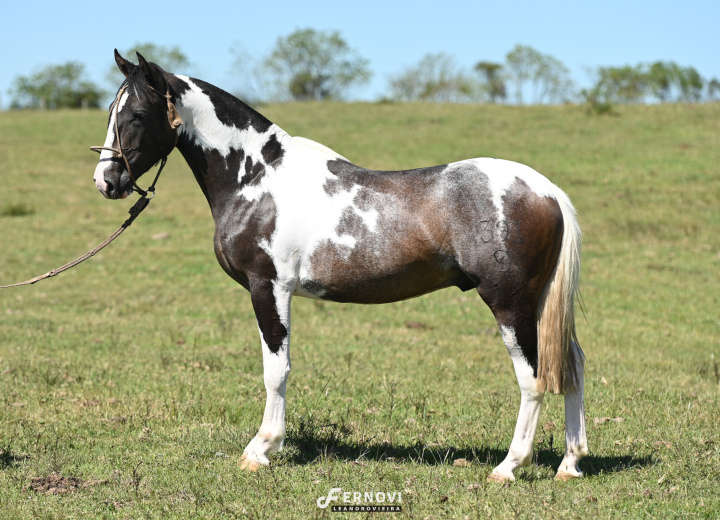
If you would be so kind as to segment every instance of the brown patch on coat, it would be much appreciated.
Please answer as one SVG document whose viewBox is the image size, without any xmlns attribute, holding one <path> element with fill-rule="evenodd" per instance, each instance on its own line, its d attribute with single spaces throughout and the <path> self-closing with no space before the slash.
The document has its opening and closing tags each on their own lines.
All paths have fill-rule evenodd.
<svg viewBox="0 0 720 520">
<path fill-rule="evenodd" d="M 538 345 L 536 319 L 537 306 L 546 283 L 554 268 L 560 250 L 563 228 L 563 220 L 559 206 L 553 198 L 538 195 L 520 179 L 516 179 L 503 196 L 503 215 L 483 215 L 478 232 L 478 240 L 473 244 L 481 260 L 476 265 L 467 267 L 478 281 L 477 291 L 493 312 L 499 325 L 512 327 L 523 355 L 533 369 L 536 378 L 538 366 Z"/>
<path fill-rule="evenodd" d="M 264 241 L 269 241 L 275 229 L 277 212 L 273 198 L 268 192 L 255 201 L 248 201 L 242 197 L 235 199 L 233 208 L 216 219 L 215 250 L 218 261 L 226 273 L 250 292 L 252 303 L 264 341 L 271 352 L 277 353 L 288 335 L 287 327 L 281 322 L 273 289 L 273 285 L 277 278 L 277 270 L 270 256 L 260 245 Z"/>
<path fill-rule="evenodd" d="M 375 172 L 363 169 L 343 161 L 328 161 L 328 167 L 337 177 L 325 183 L 326 192 L 334 193 L 359 187 L 353 201 L 355 207 L 344 211 L 336 229 L 339 235 L 350 235 L 356 240 L 353 248 L 325 239 L 311 255 L 311 279 L 302 282 L 303 289 L 328 300 L 359 303 L 385 303 L 410 298 L 450 286 L 468 290 L 476 286 L 475 282 L 460 265 L 456 247 L 457 237 L 472 230 L 473 220 L 455 218 L 452 209 L 469 197 L 476 206 L 486 207 L 490 198 L 488 190 L 481 189 L 488 179 L 470 164 L 455 169 L 444 166 L 395 172 Z M 375 231 L 370 230 L 358 212 L 376 212 Z M 455 176 L 475 187 L 474 196 L 454 183 Z"/>
<path fill-rule="evenodd" d="M 535 193 L 522 181 L 518 179 L 503 198 L 506 222 L 517 223 L 518 234 L 507 239 L 507 249 L 518 269 L 515 276 L 518 287 L 522 286 L 523 299 L 533 300 L 535 306 L 556 264 L 562 241 L 564 220 L 559 205 L 554 198 L 541 196 Z"/>
</svg>

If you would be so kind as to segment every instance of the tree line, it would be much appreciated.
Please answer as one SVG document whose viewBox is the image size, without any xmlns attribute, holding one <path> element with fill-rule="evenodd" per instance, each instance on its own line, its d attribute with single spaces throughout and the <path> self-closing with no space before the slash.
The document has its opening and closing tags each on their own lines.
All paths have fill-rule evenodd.
<svg viewBox="0 0 720 520">
<path fill-rule="evenodd" d="M 527 104 L 551 104 L 584 102 L 598 113 L 610 111 L 614 104 L 685 102 L 693 103 L 720 100 L 720 80 L 703 78 L 695 68 L 668 61 L 634 65 L 598 67 L 591 71 L 592 85 L 581 90 L 571 78 L 569 70 L 560 60 L 526 45 L 517 45 L 505 55 L 505 62 L 480 61 L 470 70 L 457 65 L 453 57 L 446 53 L 429 53 L 411 66 L 388 78 L 388 91 L 382 100 L 393 101 Z M 367 83 L 372 75 L 369 62 L 347 43 L 338 31 L 319 31 L 307 28 L 278 38 L 270 53 L 257 62 L 239 48 L 233 49 L 235 70 L 241 71 L 243 80 L 241 96 L 251 102 L 345 100 L 353 88 Z M 84 65 L 76 61 L 48 66 L 33 74 L 16 78 L 11 89 L 11 108 L 69 108 L 96 107 L 108 93 L 86 77 Z M 136 50 L 169 71 L 185 72 L 193 65 L 179 47 L 167 47 L 144 43 L 125 50 L 122 54 L 133 56 Z M 107 80 L 115 86 L 123 80 L 115 66 L 108 69 Z"/>
</svg>

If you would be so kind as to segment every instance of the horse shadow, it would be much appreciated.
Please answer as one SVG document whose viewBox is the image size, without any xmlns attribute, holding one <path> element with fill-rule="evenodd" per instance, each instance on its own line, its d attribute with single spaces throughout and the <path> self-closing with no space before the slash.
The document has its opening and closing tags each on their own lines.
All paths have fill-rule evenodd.
<svg viewBox="0 0 720 520">
<path fill-rule="evenodd" d="M 502 462 L 507 454 L 507 447 L 490 447 L 486 446 L 457 448 L 450 445 L 426 444 L 420 442 L 412 444 L 389 442 L 380 442 L 374 439 L 359 442 L 345 440 L 342 432 L 332 425 L 332 430 L 304 430 L 288 431 L 285 450 L 282 457 L 289 463 L 300 465 L 306 465 L 328 458 L 361 465 L 367 461 L 384 461 L 399 464 L 410 462 L 427 466 L 452 466 L 455 460 L 464 459 L 470 463 L 484 465 L 490 469 Z M 581 460 L 581 468 L 586 476 L 596 476 L 602 474 L 617 473 L 650 466 L 657 463 L 653 456 L 619 455 L 600 455 L 592 453 Z M 532 463 L 556 471 L 563 458 L 562 448 L 543 445 L 537 445 Z"/>
<path fill-rule="evenodd" d="M 19 465 L 23 462 L 30 457 L 26 455 L 19 455 L 13 454 L 9 448 L 0 448 L 0 469 L 2 470 L 10 468 Z"/>
</svg>

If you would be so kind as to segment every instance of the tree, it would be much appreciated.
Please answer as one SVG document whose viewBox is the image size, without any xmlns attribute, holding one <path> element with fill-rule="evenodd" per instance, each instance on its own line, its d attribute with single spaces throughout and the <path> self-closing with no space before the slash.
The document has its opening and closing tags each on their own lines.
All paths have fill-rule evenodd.
<svg viewBox="0 0 720 520">
<path fill-rule="evenodd" d="M 650 93 L 662 103 L 671 101 L 684 102 L 697 102 L 701 100 L 705 82 L 697 70 L 692 67 L 683 67 L 673 62 L 665 62 L 659 61 L 650 65 L 647 69 L 647 86 Z"/>
<path fill-rule="evenodd" d="M 526 83 L 532 75 L 532 69 L 536 67 L 541 58 L 541 54 L 534 49 L 528 46 L 517 45 L 505 56 L 510 78 L 514 84 L 516 104 L 523 105 L 523 90 Z"/>
<path fill-rule="evenodd" d="M 716 100 L 720 99 L 720 81 L 716 78 L 711 78 L 707 83 L 707 92 L 706 97 L 709 101 Z"/>
<path fill-rule="evenodd" d="M 47 109 L 70 108 L 95 108 L 99 106 L 99 101 L 105 94 L 100 88 L 84 77 L 84 65 L 77 62 L 68 62 L 64 64 L 48 66 L 41 70 L 29 76 L 20 76 L 15 79 L 11 91 L 11 108 L 34 108 Z"/>
<path fill-rule="evenodd" d="M 487 61 L 483 61 L 476 64 L 475 69 L 481 76 L 483 80 L 483 85 L 489 97 L 491 103 L 503 102 L 507 97 L 506 78 L 501 64 Z"/>
<path fill-rule="evenodd" d="M 276 86 L 281 97 L 302 101 L 313 101 L 337 99 L 343 99 L 351 86 L 366 83 L 372 75 L 368 66 L 369 62 L 348 46 L 338 31 L 324 32 L 308 28 L 298 30 L 285 37 L 278 38 L 274 48 L 264 63 L 271 84 Z"/>
<path fill-rule="evenodd" d="M 522 105 L 525 88 L 529 85 L 533 94 L 533 102 L 538 104 L 546 102 L 551 103 L 564 102 L 571 98 L 574 85 L 570 78 L 568 69 L 557 59 L 549 55 L 541 53 L 532 47 L 517 44 L 506 56 L 506 67 L 509 78 L 514 85 L 516 103 Z"/>
<path fill-rule="evenodd" d="M 678 83 L 680 94 L 678 101 L 687 102 L 699 102 L 702 98 L 702 93 L 705 82 L 704 80 L 697 70 L 692 67 L 679 67 L 679 72 Z"/>
<path fill-rule="evenodd" d="M 391 98 L 401 101 L 449 102 L 464 102 L 473 101 L 477 96 L 478 90 L 476 82 L 463 71 L 457 67 L 452 57 L 446 53 L 426 54 L 416 66 L 410 67 L 400 74 L 390 78 L 390 84 Z"/>
<path fill-rule="evenodd" d="M 588 102 L 592 102 L 600 100 L 604 103 L 642 103 L 652 97 L 661 103 L 672 102 L 701 102 L 703 98 L 712 99 L 714 94 L 714 87 L 701 76 L 694 67 L 684 67 L 672 62 L 657 61 L 651 64 L 640 64 L 633 66 L 628 65 L 620 67 L 598 67 L 594 73 L 595 77 L 593 86 L 588 90 L 582 92 Z"/>
<path fill-rule="evenodd" d="M 594 84 L 588 92 L 597 98 L 609 103 L 640 103 L 645 99 L 648 89 L 648 76 L 640 65 L 634 66 L 627 65 L 620 67 L 598 67 L 595 73 L 595 79 Z"/>
<path fill-rule="evenodd" d="M 648 72 L 648 84 L 650 93 L 662 103 L 669 101 L 671 98 L 673 85 L 678 77 L 678 68 L 675 63 L 658 61 L 650 65 Z"/>
<path fill-rule="evenodd" d="M 191 62 L 178 46 L 167 47 L 148 42 L 144 43 L 138 43 L 130 48 L 119 53 L 124 56 L 134 56 L 138 52 L 148 60 L 155 63 L 164 69 L 169 72 L 186 73 L 191 66 Z M 124 76 L 113 62 L 113 66 L 109 68 L 105 78 L 114 86 L 117 87 L 124 80 Z"/>
</svg>

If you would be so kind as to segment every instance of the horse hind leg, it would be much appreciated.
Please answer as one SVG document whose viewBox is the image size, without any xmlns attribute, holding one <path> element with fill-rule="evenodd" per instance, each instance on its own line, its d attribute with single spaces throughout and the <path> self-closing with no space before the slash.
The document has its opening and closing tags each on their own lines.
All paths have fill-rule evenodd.
<svg viewBox="0 0 720 520">
<path fill-rule="evenodd" d="M 515 312 L 509 315 L 495 313 L 503 340 L 512 359 L 515 372 L 521 393 L 521 402 L 516 426 L 511 444 L 506 458 L 492 472 L 487 480 L 501 482 L 515 480 L 514 470 L 520 467 L 529 465 L 532 461 L 534 440 L 544 396 L 544 392 L 538 391 L 537 378 L 537 334 L 535 322 L 532 318 L 522 317 Z"/>
<path fill-rule="evenodd" d="M 588 455 L 588 448 L 585 423 L 584 400 L 584 355 L 574 340 L 571 345 L 575 352 L 575 357 L 578 361 L 577 365 L 577 384 L 573 390 L 566 392 L 564 397 L 565 411 L 565 425 L 566 447 L 565 453 L 556 475 L 556 480 L 565 480 L 576 477 L 582 477 L 583 473 L 578 467 L 578 463 L 581 458 Z"/>
</svg>

